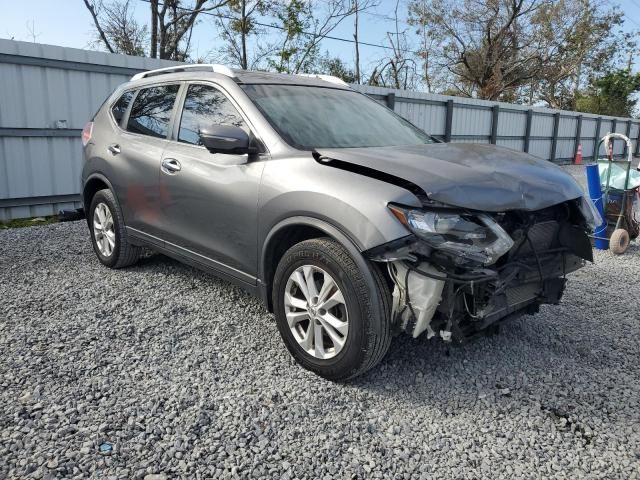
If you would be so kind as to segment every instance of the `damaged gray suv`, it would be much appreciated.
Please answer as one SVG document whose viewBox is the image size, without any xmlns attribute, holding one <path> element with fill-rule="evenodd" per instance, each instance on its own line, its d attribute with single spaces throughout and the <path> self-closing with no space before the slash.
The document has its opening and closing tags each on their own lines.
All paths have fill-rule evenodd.
<svg viewBox="0 0 640 480">
<path fill-rule="evenodd" d="M 565 276 L 593 259 L 588 231 L 601 220 L 577 183 L 560 168 L 524 153 L 489 145 L 441 143 L 385 107 L 333 77 L 273 74 L 233 70 L 219 65 L 191 65 L 140 73 L 113 93 L 82 132 L 85 161 L 82 175 L 83 201 L 95 254 L 103 264 L 114 269 L 134 264 L 145 246 L 228 280 L 259 296 L 274 315 L 285 346 L 302 366 L 326 378 L 340 382 L 369 370 L 383 358 L 394 334 L 440 338 L 448 342 L 463 342 L 507 319 L 537 312 L 541 304 L 558 304 L 565 288 Z"/>
</svg>

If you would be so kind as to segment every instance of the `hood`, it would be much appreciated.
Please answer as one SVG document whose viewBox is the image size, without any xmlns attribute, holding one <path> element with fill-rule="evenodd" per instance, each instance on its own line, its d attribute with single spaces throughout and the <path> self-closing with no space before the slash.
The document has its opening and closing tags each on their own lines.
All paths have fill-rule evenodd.
<svg viewBox="0 0 640 480">
<path fill-rule="evenodd" d="M 372 171 L 416 185 L 432 200 L 458 207 L 493 212 L 512 210 L 537 210 L 580 197 L 584 193 L 573 177 L 551 162 L 539 159 L 531 155 L 505 148 L 481 144 L 434 143 L 426 145 L 358 148 L 324 149 L 316 150 L 323 157 L 338 160 L 337 164 L 349 165 L 364 168 L 354 170 L 363 172 Z"/>
</svg>

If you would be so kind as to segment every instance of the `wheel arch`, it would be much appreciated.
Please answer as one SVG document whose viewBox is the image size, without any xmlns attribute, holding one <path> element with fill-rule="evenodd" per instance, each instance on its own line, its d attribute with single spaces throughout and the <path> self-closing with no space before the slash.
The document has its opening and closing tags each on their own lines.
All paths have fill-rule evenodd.
<svg viewBox="0 0 640 480">
<path fill-rule="evenodd" d="M 363 248 L 356 240 L 344 232 L 338 227 L 324 220 L 312 217 L 296 216 L 285 219 L 274 226 L 265 237 L 260 255 L 259 274 L 263 299 L 270 312 L 273 311 L 272 298 L 272 288 L 275 271 L 281 258 L 288 249 L 299 242 L 313 238 L 328 237 L 338 242 L 345 247 L 358 266 L 363 272 L 367 272 L 370 267 L 362 255 Z M 371 282 L 370 288 L 375 288 L 375 284 L 371 275 L 366 275 Z"/>
<path fill-rule="evenodd" d="M 87 179 L 84 183 L 82 193 L 82 201 L 85 212 L 87 215 L 90 207 L 93 196 L 100 190 L 107 188 L 112 191 L 115 198 L 115 191 L 110 181 L 103 175 L 99 173 L 95 173 L 90 176 Z"/>
</svg>

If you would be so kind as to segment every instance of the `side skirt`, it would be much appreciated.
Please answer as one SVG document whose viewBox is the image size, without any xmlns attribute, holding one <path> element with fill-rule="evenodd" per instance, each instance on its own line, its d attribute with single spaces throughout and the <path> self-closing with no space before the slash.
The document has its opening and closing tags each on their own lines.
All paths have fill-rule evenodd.
<svg viewBox="0 0 640 480">
<path fill-rule="evenodd" d="M 130 227 L 126 227 L 128 236 L 132 239 L 132 243 L 149 248 L 183 263 L 198 269 L 230 283 L 241 288 L 251 295 L 256 296 L 264 300 L 264 294 L 262 284 L 257 278 L 202 255 Z"/>
</svg>

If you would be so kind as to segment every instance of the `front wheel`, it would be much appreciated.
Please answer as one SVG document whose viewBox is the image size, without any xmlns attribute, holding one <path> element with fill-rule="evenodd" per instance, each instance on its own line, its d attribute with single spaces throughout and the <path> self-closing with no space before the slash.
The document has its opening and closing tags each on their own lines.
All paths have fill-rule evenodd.
<svg viewBox="0 0 640 480">
<path fill-rule="evenodd" d="M 342 381 L 352 378 L 370 369 L 380 361 L 387 351 L 390 343 L 389 302 L 390 296 L 387 284 L 375 266 L 368 264 L 365 271 L 360 269 L 344 247 L 334 240 L 322 238 L 304 241 L 292 247 L 285 253 L 276 270 L 273 288 L 273 302 L 278 328 L 285 344 L 292 355 L 303 367 L 329 380 Z M 377 310 L 374 305 L 382 307 Z"/>
</svg>

